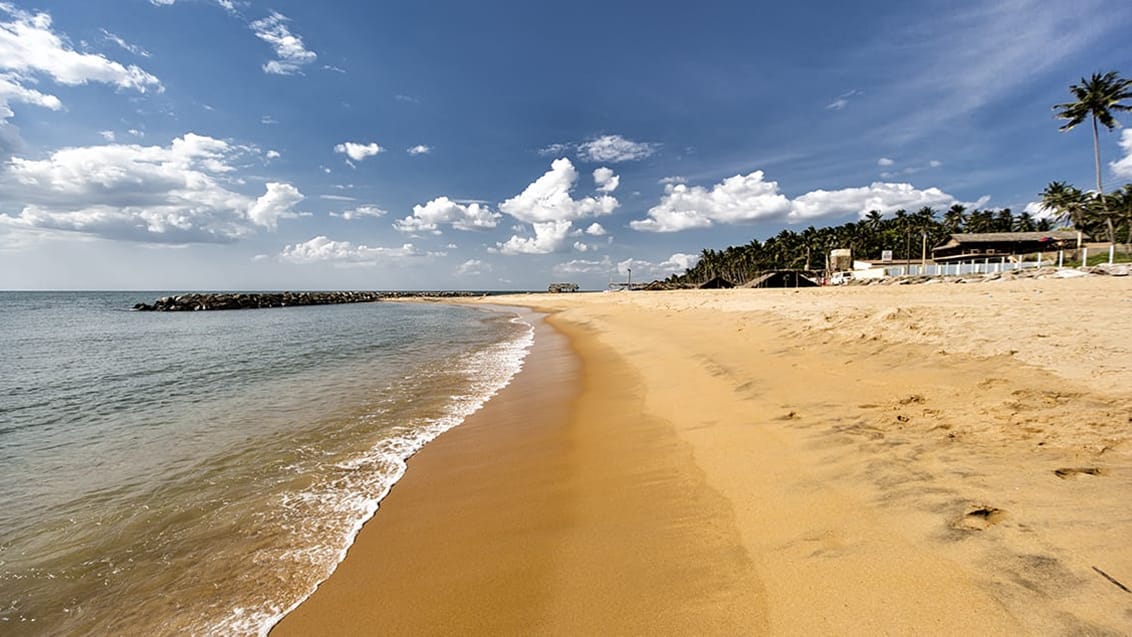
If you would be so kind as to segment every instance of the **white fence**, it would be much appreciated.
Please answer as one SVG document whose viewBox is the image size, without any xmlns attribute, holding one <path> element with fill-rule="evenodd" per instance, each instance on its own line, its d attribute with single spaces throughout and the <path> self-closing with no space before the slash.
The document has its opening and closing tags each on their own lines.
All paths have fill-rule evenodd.
<svg viewBox="0 0 1132 637">
<path fill-rule="evenodd" d="M 1079 257 L 1076 250 L 1066 250 L 1034 256 L 1030 254 L 1031 261 L 1011 261 L 1006 257 L 977 259 L 960 263 L 921 265 L 911 264 L 884 268 L 886 276 L 954 276 L 974 274 L 990 274 L 1009 271 L 1045 267 L 1076 267 L 1088 262 L 1088 248 L 1083 248 Z M 1110 265 L 1114 260 L 1114 248 L 1110 247 L 1107 251 Z M 1017 259 L 1020 257 L 1010 257 L 1010 259 Z"/>
</svg>

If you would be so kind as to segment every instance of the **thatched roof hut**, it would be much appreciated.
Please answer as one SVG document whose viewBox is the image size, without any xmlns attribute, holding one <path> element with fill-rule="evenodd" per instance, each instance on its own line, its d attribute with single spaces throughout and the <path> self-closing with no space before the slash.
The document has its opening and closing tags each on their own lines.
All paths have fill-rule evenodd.
<svg viewBox="0 0 1132 637">
<path fill-rule="evenodd" d="M 735 284 L 721 277 L 717 276 L 699 285 L 697 289 L 723 289 L 734 288 Z"/>
<path fill-rule="evenodd" d="M 740 287 L 747 288 L 785 288 L 818 287 L 818 283 L 809 277 L 804 272 L 793 270 L 781 270 L 765 272 Z"/>
</svg>

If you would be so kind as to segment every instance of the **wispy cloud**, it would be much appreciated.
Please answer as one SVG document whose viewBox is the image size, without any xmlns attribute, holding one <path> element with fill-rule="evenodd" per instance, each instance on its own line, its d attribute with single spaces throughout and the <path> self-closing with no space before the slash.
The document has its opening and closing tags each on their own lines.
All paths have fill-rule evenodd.
<svg viewBox="0 0 1132 637">
<path fill-rule="evenodd" d="M 826 109 L 838 111 L 847 107 L 851 98 L 858 96 L 863 95 L 862 91 L 856 89 L 852 89 L 843 93 L 826 105 Z"/>
<path fill-rule="evenodd" d="M 617 163 L 644 159 L 656 153 L 662 146 L 658 143 L 633 141 L 617 134 L 599 135 L 583 142 L 571 142 L 553 143 L 538 149 L 539 155 L 560 158 L 572 153 L 579 159 L 583 161 L 599 163 Z"/>
<path fill-rule="evenodd" d="M 968 119 L 975 111 L 1018 93 L 1018 88 L 1039 79 L 1112 29 L 1127 28 L 1128 19 L 1095 19 L 1111 12 L 1112 7 L 1103 0 L 1082 0 L 1076 3 L 1053 3 L 1042 0 L 1004 0 L 992 3 L 970 1 L 948 3 L 946 11 L 932 12 L 930 27 L 922 21 L 877 30 L 885 34 L 846 57 L 844 64 L 858 69 L 879 66 L 891 69 L 891 80 L 870 90 L 874 104 L 890 106 L 887 110 L 880 107 L 872 113 L 880 124 L 867 134 L 890 143 L 906 143 L 938 131 L 951 129 Z"/>
<path fill-rule="evenodd" d="M 644 159 L 652 155 L 659 149 L 660 145 L 654 143 L 633 141 L 618 135 L 603 135 L 578 145 L 578 155 L 581 159 L 594 162 L 610 162 L 614 163 Z"/>
<path fill-rule="evenodd" d="M 266 63 L 262 67 L 265 73 L 281 75 L 293 75 L 301 72 L 302 67 L 315 61 L 317 57 L 316 52 L 307 49 L 301 37 L 291 32 L 288 24 L 289 18 L 277 12 L 272 12 L 269 16 L 252 22 L 249 26 L 257 37 L 270 45 L 277 58 Z"/>
<path fill-rule="evenodd" d="M 128 42 L 119 36 L 105 29 L 101 30 L 105 39 L 115 44 L 128 52 L 141 57 L 149 58 L 152 54 L 147 50 L 140 46 Z"/>
</svg>

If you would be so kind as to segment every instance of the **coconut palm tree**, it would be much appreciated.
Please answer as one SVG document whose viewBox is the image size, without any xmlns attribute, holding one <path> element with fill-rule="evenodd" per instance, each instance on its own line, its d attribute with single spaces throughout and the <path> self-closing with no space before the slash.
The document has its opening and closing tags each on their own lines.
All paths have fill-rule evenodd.
<svg viewBox="0 0 1132 637">
<path fill-rule="evenodd" d="M 1132 110 L 1132 106 L 1122 102 L 1132 98 L 1132 80 L 1121 78 L 1114 70 L 1104 74 L 1094 73 L 1089 79 L 1081 78 L 1080 83 L 1071 85 L 1069 89 L 1076 101 L 1054 105 L 1058 118 L 1068 120 L 1058 129 L 1064 132 L 1070 130 L 1087 119 L 1091 119 L 1093 134 L 1097 191 L 1103 199 L 1102 174 L 1099 147 L 1098 123 L 1111 131 L 1117 124 L 1112 113 Z"/>
<path fill-rule="evenodd" d="M 964 231 L 968 233 L 988 233 L 994 231 L 994 221 L 993 212 L 986 210 L 976 209 L 969 214 L 965 222 Z"/>
<path fill-rule="evenodd" d="M 1108 198 L 1115 216 L 1119 217 L 1125 226 L 1126 236 L 1126 243 L 1132 244 L 1132 184 L 1125 184 L 1123 188 L 1110 194 Z"/>
<path fill-rule="evenodd" d="M 1040 194 L 1043 207 L 1054 212 L 1059 222 L 1063 223 L 1068 222 L 1077 230 L 1085 230 L 1089 220 L 1089 196 L 1077 188 L 1064 182 L 1054 181 L 1049 184 Z"/>
<path fill-rule="evenodd" d="M 943 224 L 948 234 L 952 234 L 957 233 L 964 224 L 966 220 L 966 207 L 961 204 L 957 203 L 951 206 L 943 215 Z"/>
<path fill-rule="evenodd" d="M 1012 230 L 1016 232 L 1030 232 L 1036 230 L 1036 225 L 1035 221 L 1030 213 L 1023 211 L 1014 220 Z"/>
<path fill-rule="evenodd" d="M 881 229 L 883 220 L 883 214 L 877 210 L 871 210 L 866 214 L 865 219 L 870 229 L 875 232 Z"/>
</svg>

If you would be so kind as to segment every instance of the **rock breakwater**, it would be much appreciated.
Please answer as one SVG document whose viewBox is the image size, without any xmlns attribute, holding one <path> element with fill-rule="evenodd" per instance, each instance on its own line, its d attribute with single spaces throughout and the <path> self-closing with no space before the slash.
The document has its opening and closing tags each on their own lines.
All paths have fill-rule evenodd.
<svg viewBox="0 0 1132 637">
<path fill-rule="evenodd" d="M 137 311 L 201 311 L 251 309 L 314 305 L 376 302 L 380 300 L 419 297 L 437 298 L 475 296 L 479 293 L 456 291 L 410 292 L 406 291 L 385 292 L 371 291 L 328 291 L 324 292 L 277 292 L 255 293 L 198 293 L 161 297 L 151 304 L 137 303 L 132 308 Z"/>
</svg>

